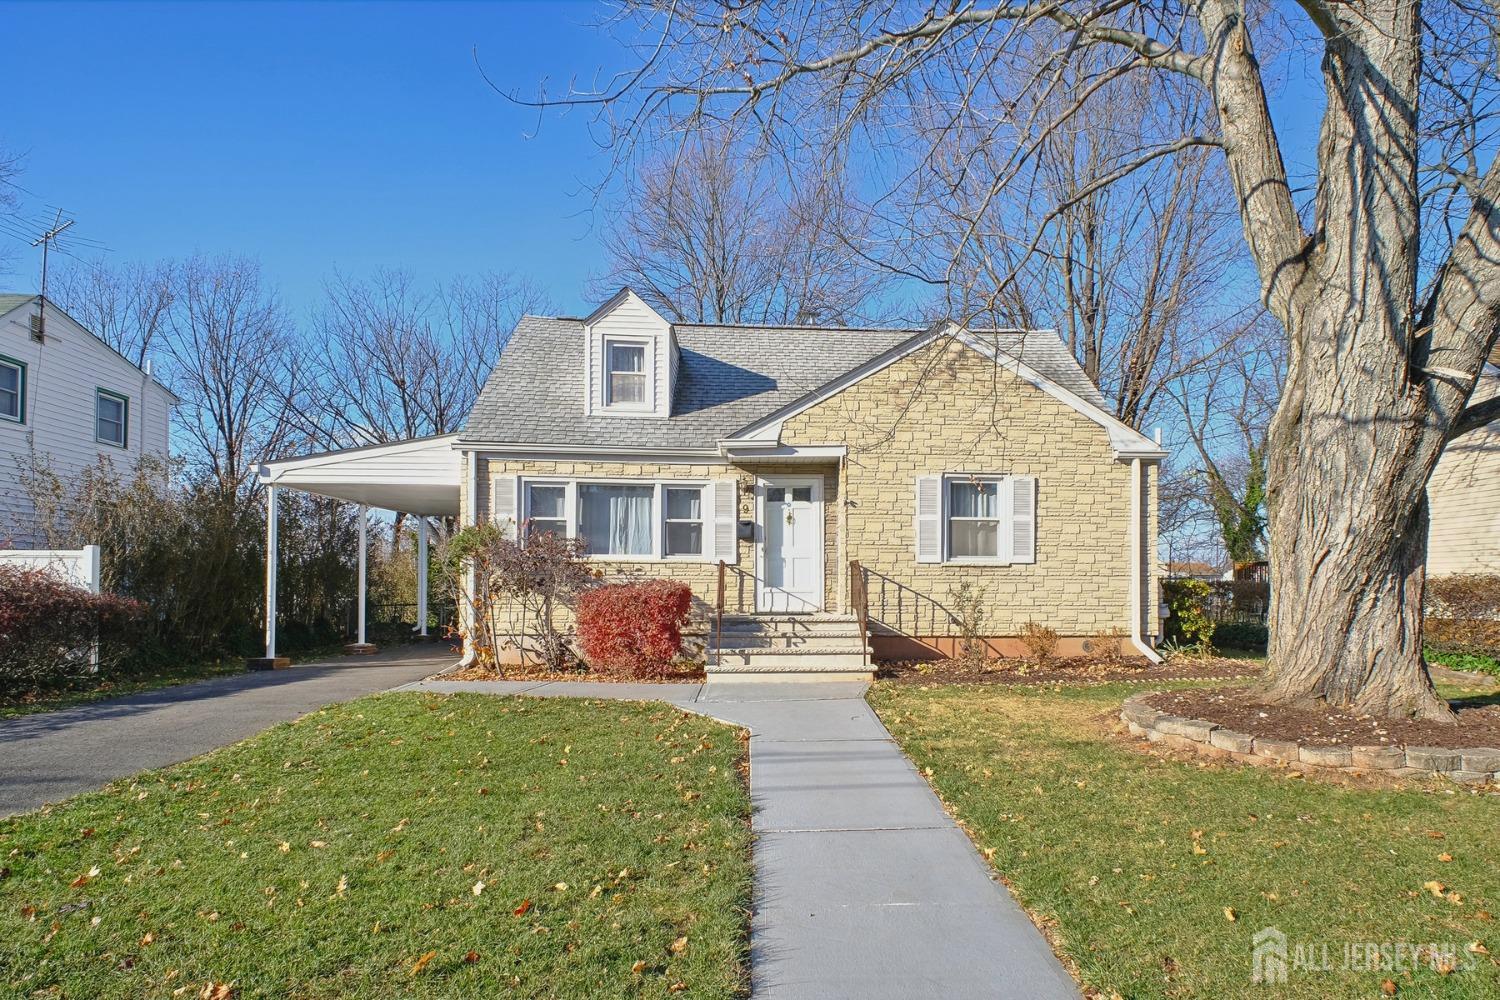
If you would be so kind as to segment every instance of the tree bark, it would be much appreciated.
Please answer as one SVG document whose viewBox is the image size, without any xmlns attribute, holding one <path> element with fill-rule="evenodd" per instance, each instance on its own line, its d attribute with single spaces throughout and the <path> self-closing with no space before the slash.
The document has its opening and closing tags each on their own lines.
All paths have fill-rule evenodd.
<svg viewBox="0 0 1500 1000">
<path fill-rule="evenodd" d="M 1287 196 L 1284 169 L 1264 107 L 1264 93 L 1244 26 L 1232 4 L 1206 3 L 1204 28 L 1213 55 L 1209 75 L 1226 133 L 1226 151 L 1267 305 L 1286 327 L 1290 345 L 1287 384 L 1268 439 L 1268 510 L 1272 593 L 1267 698 L 1284 704 L 1323 704 L 1377 716 L 1452 720 L 1452 712 L 1436 693 L 1422 657 L 1422 608 L 1428 521 L 1425 489 L 1451 423 L 1454 387 L 1434 389 L 1418 364 L 1439 330 L 1418 330 L 1419 218 L 1417 107 L 1421 53 L 1417 6 L 1403 0 L 1370 0 L 1355 17 L 1320 6 L 1338 29 L 1327 33 L 1323 72 L 1327 101 L 1319 146 L 1320 171 L 1312 233 L 1303 233 Z M 1465 371 L 1479 371 L 1467 345 L 1455 358 Z"/>
</svg>

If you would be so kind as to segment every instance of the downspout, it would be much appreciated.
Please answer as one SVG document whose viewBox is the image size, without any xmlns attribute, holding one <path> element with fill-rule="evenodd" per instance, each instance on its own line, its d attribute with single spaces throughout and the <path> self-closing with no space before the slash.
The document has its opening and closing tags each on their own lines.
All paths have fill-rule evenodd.
<svg viewBox="0 0 1500 1000">
<path fill-rule="evenodd" d="M 1131 572 L 1129 594 L 1130 616 L 1130 642 L 1133 648 L 1153 664 L 1163 663 L 1162 657 L 1144 640 L 1142 632 L 1142 590 L 1143 564 L 1142 541 L 1142 503 L 1143 467 L 1141 458 L 1135 456 L 1131 461 L 1131 492 L 1129 537 L 1131 549 L 1130 566 Z"/>
</svg>

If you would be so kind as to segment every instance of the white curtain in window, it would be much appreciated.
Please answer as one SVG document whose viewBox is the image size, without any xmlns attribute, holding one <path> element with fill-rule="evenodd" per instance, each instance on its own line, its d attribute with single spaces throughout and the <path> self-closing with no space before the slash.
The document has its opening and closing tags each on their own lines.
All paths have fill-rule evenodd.
<svg viewBox="0 0 1500 1000">
<path fill-rule="evenodd" d="M 653 487 L 605 484 L 582 484 L 578 490 L 580 533 L 585 539 L 587 554 L 652 556 Z"/>
</svg>

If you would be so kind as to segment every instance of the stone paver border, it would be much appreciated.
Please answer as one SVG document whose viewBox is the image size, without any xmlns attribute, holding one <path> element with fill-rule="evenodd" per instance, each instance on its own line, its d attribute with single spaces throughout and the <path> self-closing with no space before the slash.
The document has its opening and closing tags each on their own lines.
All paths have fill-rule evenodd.
<svg viewBox="0 0 1500 1000">
<path fill-rule="evenodd" d="M 1125 699 L 1120 716 L 1133 735 L 1167 745 L 1185 748 L 1218 759 L 1233 759 L 1252 764 L 1278 764 L 1301 770 L 1324 770 L 1351 773 L 1381 773 L 1397 777 L 1443 777 L 1463 784 L 1500 786 L 1500 748 L 1451 748 L 1408 746 L 1308 746 L 1292 740 L 1254 736 L 1232 730 L 1209 721 L 1172 715 L 1145 702 L 1154 692 L 1142 692 Z"/>
</svg>

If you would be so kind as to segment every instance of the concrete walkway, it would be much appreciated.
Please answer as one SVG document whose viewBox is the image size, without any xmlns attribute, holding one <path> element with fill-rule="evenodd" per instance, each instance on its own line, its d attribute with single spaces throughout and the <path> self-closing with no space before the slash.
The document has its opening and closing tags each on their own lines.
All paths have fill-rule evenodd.
<svg viewBox="0 0 1500 1000">
<path fill-rule="evenodd" d="M 906 1000 L 915 997 L 1077 1000 L 1079 991 L 1042 936 L 985 865 L 864 700 L 863 682 L 635 685 L 579 682 L 421 682 L 405 689 L 665 701 L 751 730 L 751 793 L 754 809 L 756 887 L 751 946 L 753 995 L 757 1000 L 836 998 L 843 1000 Z"/>
<path fill-rule="evenodd" d="M 455 656 L 442 645 L 410 645 L 363 657 L 343 657 L 277 671 L 246 673 L 170 687 L 106 701 L 0 721 L 0 817 L 36 808 L 147 769 L 162 767 L 248 737 L 278 723 L 292 720 L 322 706 L 384 690 L 433 674 L 454 662 Z"/>
</svg>

